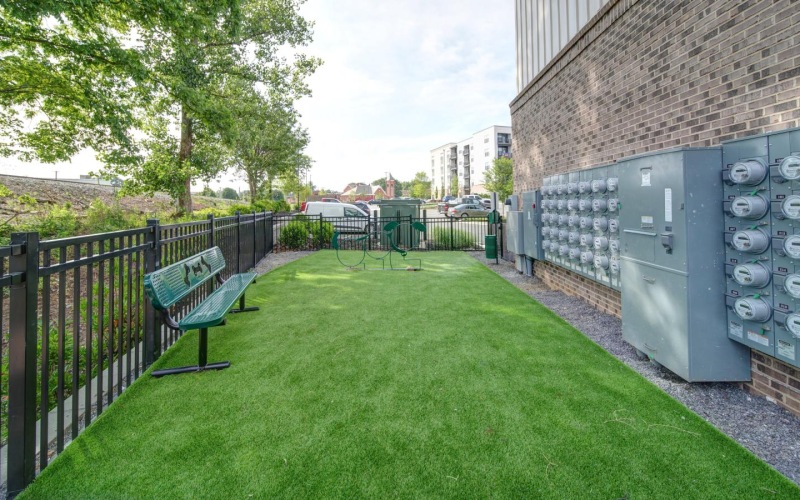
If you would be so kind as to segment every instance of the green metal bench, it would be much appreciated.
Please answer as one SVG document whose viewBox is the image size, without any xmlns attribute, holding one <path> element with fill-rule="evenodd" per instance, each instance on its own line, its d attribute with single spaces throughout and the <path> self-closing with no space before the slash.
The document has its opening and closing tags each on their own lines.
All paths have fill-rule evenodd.
<svg viewBox="0 0 800 500">
<path fill-rule="evenodd" d="M 256 273 L 243 273 L 234 275 L 223 281 L 219 273 L 225 268 L 225 261 L 221 251 L 217 246 L 190 257 L 165 267 L 144 276 L 144 289 L 154 308 L 161 314 L 165 324 L 171 329 L 185 331 L 199 329 L 199 350 L 198 365 L 153 371 L 152 376 L 157 377 L 166 375 L 200 371 L 212 369 L 219 370 L 230 366 L 229 361 L 207 364 L 207 344 L 208 328 L 225 324 L 225 317 L 228 312 L 258 311 L 258 307 L 245 307 L 245 291 L 248 285 L 256 280 Z M 196 307 L 177 322 L 170 314 L 169 308 L 198 288 L 206 284 L 211 278 L 215 278 L 219 286 Z M 230 310 L 238 300 L 240 308 Z"/>
</svg>

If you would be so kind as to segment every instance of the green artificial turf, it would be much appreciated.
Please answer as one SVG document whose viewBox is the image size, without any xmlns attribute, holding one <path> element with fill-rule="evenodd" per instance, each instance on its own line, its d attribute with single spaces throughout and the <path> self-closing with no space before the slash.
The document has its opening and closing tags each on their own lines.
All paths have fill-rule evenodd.
<svg viewBox="0 0 800 500">
<path fill-rule="evenodd" d="M 309 498 L 326 497 L 708 498 L 798 498 L 800 491 L 796 486 L 468 255 L 457 253 L 420 253 L 424 271 L 347 271 L 330 251 L 322 251 L 266 274 L 248 291 L 248 304 L 261 306 L 260 312 L 231 315 L 226 326 L 210 330 L 209 361 L 231 360 L 232 366 L 226 370 L 153 379 L 148 374 L 133 385 L 24 492 L 23 498 L 207 497 L 226 498 L 269 497 Z M 155 364 L 155 369 L 196 363 L 197 333 L 191 331 Z"/>
</svg>

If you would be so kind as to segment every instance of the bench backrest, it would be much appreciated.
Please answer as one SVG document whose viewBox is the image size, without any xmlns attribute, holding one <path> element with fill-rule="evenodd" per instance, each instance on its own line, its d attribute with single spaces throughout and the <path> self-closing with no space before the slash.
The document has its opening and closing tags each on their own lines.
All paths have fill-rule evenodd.
<svg viewBox="0 0 800 500">
<path fill-rule="evenodd" d="M 166 309 L 177 302 L 225 268 L 225 261 L 221 250 L 216 246 L 188 258 L 155 271 L 144 276 L 144 289 L 155 307 L 159 309 Z"/>
</svg>

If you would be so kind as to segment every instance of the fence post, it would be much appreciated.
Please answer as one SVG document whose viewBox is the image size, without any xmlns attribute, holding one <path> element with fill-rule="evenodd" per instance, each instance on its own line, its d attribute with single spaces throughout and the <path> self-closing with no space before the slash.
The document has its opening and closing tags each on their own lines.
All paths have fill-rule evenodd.
<svg viewBox="0 0 800 500">
<path fill-rule="evenodd" d="M 20 277 L 10 286 L 9 347 L 9 369 L 8 446 L 7 464 L 8 470 L 8 497 L 13 498 L 33 480 L 35 475 L 36 402 L 37 356 L 37 302 L 39 271 L 39 233 L 30 233 L 13 233 L 11 242 L 13 253 L 9 260 L 9 271 L 12 275 L 16 274 Z"/>
<path fill-rule="evenodd" d="M 241 259 L 241 243 L 240 239 L 241 233 L 241 214 L 239 210 L 235 211 L 236 223 L 236 275 L 241 273 L 240 265 Z"/>
<path fill-rule="evenodd" d="M 448 249 L 449 250 L 454 250 L 454 218 L 456 217 L 449 217 L 450 235 L 450 245 Z"/>
<path fill-rule="evenodd" d="M 427 249 L 428 236 L 427 233 L 428 222 L 427 217 L 427 209 L 423 209 L 422 212 L 422 222 L 426 229 L 423 232 L 423 240 L 425 243 L 425 248 Z"/>
<path fill-rule="evenodd" d="M 255 269 L 257 262 L 258 257 L 256 252 L 257 248 L 256 246 L 257 236 L 256 212 L 254 211 L 252 212 L 253 220 L 253 236 L 252 240 L 253 256 L 253 269 Z"/>
<path fill-rule="evenodd" d="M 145 293 L 144 334 L 144 361 L 145 369 L 151 365 L 160 355 L 160 336 L 156 319 L 156 313 L 149 298 Z M 144 257 L 145 263 L 145 274 L 155 271 L 160 267 L 160 231 L 158 219 L 147 219 L 147 226 L 150 230 L 146 237 L 147 244 Z"/>
</svg>

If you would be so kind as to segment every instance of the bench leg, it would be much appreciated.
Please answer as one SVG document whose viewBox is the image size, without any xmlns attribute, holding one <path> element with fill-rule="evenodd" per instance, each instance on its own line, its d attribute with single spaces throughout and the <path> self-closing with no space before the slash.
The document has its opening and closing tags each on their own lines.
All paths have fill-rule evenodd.
<svg viewBox="0 0 800 500">
<path fill-rule="evenodd" d="M 195 372 L 207 370 L 218 370 L 226 368 L 230 366 L 230 362 L 225 361 L 207 364 L 207 340 L 208 328 L 200 328 L 199 335 L 198 365 L 177 368 L 158 370 L 152 373 L 153 378 L 168 375 Z"/>
<path fill-rule="evenodd" d="M 242 295 L 239 299 L 239 309 L 233 309 L 229 312 L 234 313 L 247 312 L 252 311 L 256 311 L 260 309 L 257 307 L 245 307 L 245 296 L 243 293 Z"/>
</svg>

